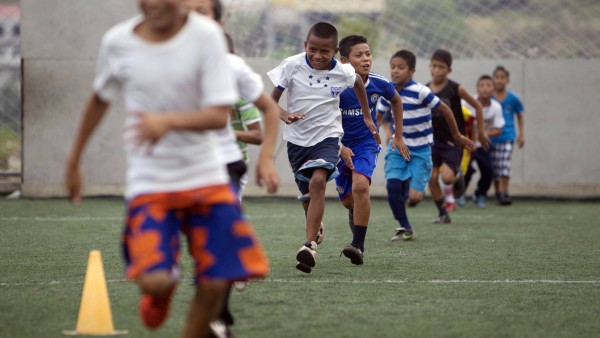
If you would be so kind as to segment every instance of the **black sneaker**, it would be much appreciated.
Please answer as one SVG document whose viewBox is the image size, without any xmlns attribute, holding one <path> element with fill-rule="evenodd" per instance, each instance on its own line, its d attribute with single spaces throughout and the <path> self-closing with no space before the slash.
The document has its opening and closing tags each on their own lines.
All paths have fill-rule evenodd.
<svg viewBox="0 0 600 338">
<path fill-rule="evenodd" d="M 506 193 L 501 193 L 500 196 L 500 205 L 507 206 L 512 204 L 512 200 L 508 194 Z"/>
<path fill-rule="evenodd" d="M 345 246 L 342 251 L 340 255 L 341 256 L 342 254 L 348 258 L 349 258 L 352 264 L 357 265 L 362 265 L 363 263 L 363 254 L 361 250 L 349 244 L 350 245 Z"/>
</svg>

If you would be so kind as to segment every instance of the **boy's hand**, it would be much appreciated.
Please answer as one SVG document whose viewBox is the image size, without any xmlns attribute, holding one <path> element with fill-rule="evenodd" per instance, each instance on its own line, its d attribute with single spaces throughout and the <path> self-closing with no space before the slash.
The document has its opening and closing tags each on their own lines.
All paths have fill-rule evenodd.
<svg viewBox="0 0 600 338">
<path fill-rule="evenodd" d="M 266 186 L 267 191 L 270 195 L 276 193 L 279 186 L 280 180 L 275 168 L 274 162 L 272 158 L 264 158 L 260 157 L 257 164 L 256 173 L 256 180 L 259 187 Z"/>
<path fill-rule="evenodd" d="M 403 138 L 399 136 L 394 135 L 393 141 L 392 144 L 392 150 L 397 149 L 401 154 L 405 160 L 409 161 L 410 159 L 410 152 L 404 143 Z"/>
<path fill-rule="evenodd" d="M 378 146 L 381 145 L 381 139 L 377 128 L 371 119 L 364 119 L 364 121 L 367 127 L 371 132 L 373 136 L 375 139 L 376 143 Z"/>
<path fill-rule="evenodd" d="M 523 148 L 524 144 L 524 138 L 522 134 L 519 134 L 517 137 L 517 144 L 519 148 Z"/>
<path fill-rule="evenodd" d="M 305 115 L 301 113 L 291 113 L 287 115 L 284 121 L 288 125 L 300 120 L 304 119 Z"/>
<path fill-rule="evenodd" d="M 168 116 L 164 114 L 148 113 L 142 112 L 138 112 L 139 121 L 133 126 L 137 132 L 136 142 L 140 145 L 146 143 L 152 144 L 156 143 L 159 139 L 163 137 L 169 129 L 168 120 L 167 121 Z"/>
<path fill-rule="evenodd" d="M 486 132 L 482 131 L 481 133 L 481 130 L 478 134 L 478 139 L 482 146 L 485 151 L 489 150 L 490 146 L 490 141 L 488 136 Z"/>
<path fill-rule="evenodd" d="M 476 149 L 475 144 L 473 141 L 462 135 L 459 135 L 455 140 L 457 143 L 471 152 L 472 152 Z"/>
<path fill-rule="evenodd" d="M 82 188 L 83 186 L 82 181 L 82 177 L 79 165 L 67 165 L 67 168 L 65 180 L 65 185 L 69 194 L 69 198 L 73 204 L 78 205 L 81 203 L 82 197 Z"/>
<path fill-rule="evenodd" d="M 351 170 L 355 170 L 354 169 L 352 158 L 355 155 L 351 149 L 347 147 L 343 146 L 340 152 L 340 156 L 344 161 L 345 162 L 347 167 Z"/>
</svg>

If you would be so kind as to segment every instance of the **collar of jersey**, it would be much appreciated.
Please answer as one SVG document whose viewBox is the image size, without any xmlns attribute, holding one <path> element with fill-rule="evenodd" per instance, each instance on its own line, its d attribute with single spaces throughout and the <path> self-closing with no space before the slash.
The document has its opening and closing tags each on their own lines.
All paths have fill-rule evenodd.
<svg viewBox="0 0 600 338">
<path fill-rule="evenodd" d="M 405 88 L 411 85 L 416 84 L 416 82 L 412 79 L 409 80 L 409 81 L 404 84 L 403 88 Z"/>
<path fill-rule="evenodd" d="M 335 58 L 333 58 L 331 64 L 331 66 L 329 70 L 331 70 L 335 68 L 337 61 Z M 314 69 L 310 63 L 308 57 L 306 53 L 305 54 L 305 60 L 308 66 L 312 69 Z"/>
</svg>

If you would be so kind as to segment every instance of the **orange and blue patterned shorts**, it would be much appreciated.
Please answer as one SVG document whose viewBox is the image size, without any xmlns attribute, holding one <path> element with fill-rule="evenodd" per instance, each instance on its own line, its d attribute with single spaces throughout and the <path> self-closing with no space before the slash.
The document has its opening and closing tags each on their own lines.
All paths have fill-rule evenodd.
<svg viewBox="0 0 600 338">
<path fill-rule="evenodd" d="M 180 232 L 187 237 L 189 251 L 195 262 L 195 282 L 224 279 L 233 281 L 264 277 L 268 274 L 268 264 L 265 254 L 256 237 L 253 229 L 242 216 L 239 202 L 228 184 L 186 191 L 148 194 L 137 196 L 128 202 L 127 218 L 123 238 L 123 251 L 127 265 L 125 274 L 128 278 L 135 279 L 146 273 L 163 270 L 169 271 L 180 262 Z"/>
</svg>

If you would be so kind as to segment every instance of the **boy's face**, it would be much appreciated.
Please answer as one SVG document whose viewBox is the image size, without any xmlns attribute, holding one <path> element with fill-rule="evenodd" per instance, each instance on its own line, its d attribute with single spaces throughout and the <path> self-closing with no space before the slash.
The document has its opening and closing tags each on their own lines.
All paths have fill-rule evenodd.
<svg viewBox="0 0 600 338">
<path fill-rule="evenodd" d="M 339 59 L 344 63 L 349 62 L 354 68 L 356 73 L 364 79 L 367 78 L 372 66 L 372 57 L 369 45 L 365 43 L 363 43 L 352 46 L 348 58 L 342 57 Z"/>
<path fill-rule="evenodd" d="M 493 75 L 494 85 L 496 90 L 503 91 L 508 83 L 509 83 L 509 79 L 505 72 L 500 70 L 496 71 Z"/>
<path fill-rule="evenodd" d="M 412 77 L 415 71 L 414 69 L 410 69 L 407 63 L 403 58 L 399 57 L 393 57 L 390 61 L 390 74 L 392 81 L 397 84 L 402 85 L 409 81 Z"/>
<path fill-rule="evenodd" d="M 138 0 L 138 4 L 144 15 L 146 21 L 151 28 L 158 31 L 168 30 L 177 24 L 177 20 L 181 14 L 181 0 Z"/>
<path fill-rule="evenodd" d="M 329 69 L 332 60 L 338 52 L 338 48 L 334 42 L 334 38 L 322 38 L 315 36 L 311 34 L 308 39 L 304 44 L 308 59 L 311 65 L 315 69 L 320 70 L 324 70 Z"/>
<path fill-rule="evenodd" d="M 445 62 L 437 60 L 432 60 L 429 67 L 431 72 L 432 82 L 437 83 L 442 83 L 446 81 L 447 79 L 448 74 L 450 74 L 451 70 L 451 69 Z"/>
<path fill-rule="evenodd" d="M 494 92 L 494 84 L 492 80 L 488 79 L 483 79 L 478 82 L 477 87 L 477 92 L 480 98 L 488 99 L 492 97 Z"/>
</svg>

